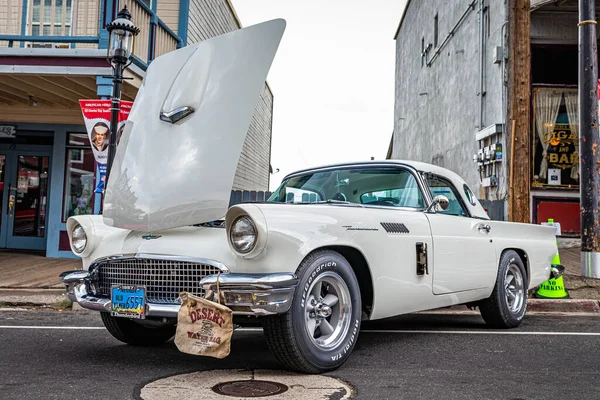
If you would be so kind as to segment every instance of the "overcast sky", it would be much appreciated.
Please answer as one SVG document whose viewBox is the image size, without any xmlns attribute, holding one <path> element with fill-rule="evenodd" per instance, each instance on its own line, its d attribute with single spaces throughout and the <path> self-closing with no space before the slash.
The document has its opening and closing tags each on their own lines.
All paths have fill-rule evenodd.
<svg viewBox="0 0 600 400">
<path fill-rule="evenodd" d="M 395 44 L 393 37 L 407 0 L 231 0 L 244 27 L 276 18 L 287 20 L 287 27 L 268 78 L 275 97 L 271 163 L 274 169 L 280 168 L 280 172 L 271 176 L 271 189 L 275 188 L 287 173 L 303 168 L 339 162 L 385 158 L 393 129 Z"/>
</svg>

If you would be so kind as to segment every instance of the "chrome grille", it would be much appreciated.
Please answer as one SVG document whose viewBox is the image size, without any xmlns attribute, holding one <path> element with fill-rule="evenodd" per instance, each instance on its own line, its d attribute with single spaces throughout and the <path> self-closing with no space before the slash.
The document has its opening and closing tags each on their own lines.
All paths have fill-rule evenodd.
<svg viewBox="0 0 600 400">
<path fill-rule="evenodd" d="M 145 285 L 147 301 L 153 303 L 176 303 L 181 291 L 185 291 L 197 295 L 204 296 L 204 290 L 200 288 L 199 283 L 202 278 L 208 275 L 215 274 L 220 271 L 218 267 L 207 264 L 183 261 L 152 259 L 132 258 L 128 259 L 118 259 L 102 261 L 95 266 L 98 271 L 98 281 L 97 286 L 98 294 L 104 297 L 110 297 L 111 286 L 115 284 L 120 285 Z"/>
</svg>

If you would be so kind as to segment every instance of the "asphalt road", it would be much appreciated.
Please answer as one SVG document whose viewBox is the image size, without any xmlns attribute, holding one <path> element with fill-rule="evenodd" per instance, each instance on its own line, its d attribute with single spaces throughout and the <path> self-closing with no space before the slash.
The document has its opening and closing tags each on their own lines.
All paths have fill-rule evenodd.
<svg viewBox="0 0 600 400">
<path fill-rule="evenodd" d="M 498 332 L 487 330 L 479 315 L 444 315 L 418 314 L 364 325 L 352 357 L 338 370 L 327 375 L 342 379 L 354 387 L 359 399 L 600 399 L 600 317 L 566 316 L 527 316 L 522 326 L 515 330 Z M 260 331 L 235 331 L 230 355 L 223 360 L 187 355 L 179 352 L 172 341 L 158 348 L 143 348 L 124 345 L 114 339 L 103 329 L 74 329 L 103 326 L 97 314 L 84 312 L 10 311 L 0 309 L 0 399 L 136 399 L 141 387 L 154 380 L 171 375 L 211 369 L 278 369 L 282 368 L 270 353 Z"/>
</svg>

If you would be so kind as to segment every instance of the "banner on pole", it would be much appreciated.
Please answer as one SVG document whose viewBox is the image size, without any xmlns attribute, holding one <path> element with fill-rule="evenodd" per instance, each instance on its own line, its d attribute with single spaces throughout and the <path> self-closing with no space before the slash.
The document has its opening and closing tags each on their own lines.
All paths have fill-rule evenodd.
<svg viewBox="0 0 600 400">
<path fill-rule="evenodd" d="M 104 183 L 107 165 L 109 140 L 110 136 L 110 124 L 112 103 L 111 100 L 90 100 L 79 100 L 88 136 L 97 165 L 100 178 L 96 186 L 95 193 L 102 193 L 104 188 Z M 117 132 L 117 144 L 118 144 L 125 122 L 127 119 L 133 103 L 128 101 L 120 101 L 120 107 Z"/>
</svg>

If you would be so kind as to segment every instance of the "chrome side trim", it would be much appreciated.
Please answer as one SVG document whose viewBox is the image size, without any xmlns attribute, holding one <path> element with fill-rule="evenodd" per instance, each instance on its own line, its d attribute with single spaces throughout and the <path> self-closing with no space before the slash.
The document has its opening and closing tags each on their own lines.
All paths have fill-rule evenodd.
<svg viewBox="0 0 600 400">
<path fill-rule="evenodd" d="M 195 112 L 194 108 L 187 106 L 183 106 L 185 107 L 180 107 L 173 110 L 167 112 L 163 111 L 160 114 L 160 120 L 167 122 L 174 124 L 179 121 L 185 118 Z"/>
</svg>

